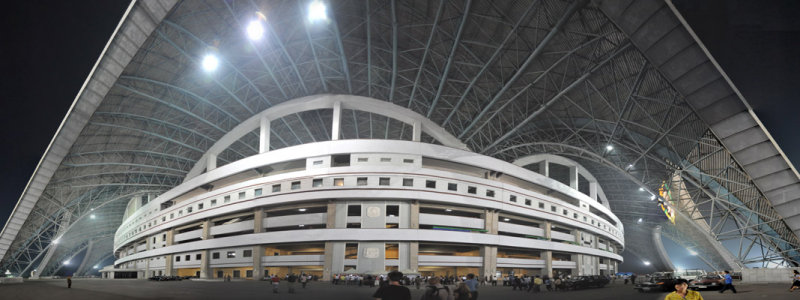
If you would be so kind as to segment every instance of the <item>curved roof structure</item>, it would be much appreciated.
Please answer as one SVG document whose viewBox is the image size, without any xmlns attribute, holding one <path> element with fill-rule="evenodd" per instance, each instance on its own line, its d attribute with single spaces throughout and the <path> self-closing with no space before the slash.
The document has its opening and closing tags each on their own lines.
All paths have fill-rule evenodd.
<svg viewBox="0 0 800 300">
<path fill-rule="evenodd" d="M 321 94 L 343 94 L 371 97 L 405 107 L 445 129 L 470 150 L 510 162 L 534 154 L 547 153 L 570 157 L 597 176 L 612 209 L 626 226 L 626 239 L 644 241 L 626 247 L 640 256 L 645 256 L 657 224 L 670 229 L 658 231 L 705 255 L 711 268 L 735 268 L 747 266 L 798 265 L 800 177 L 753 111 L 670 2 L 661 0 L 587 1 L 552 0 L 522 1 L 448 0 L 326 1 L 321 16 L 310 20 L 308 1 L 183 1 L 161 0 L 132 2 L 50 144 L 0 236 L 0 267 L 25 276 L 34 270 L 43 275 L 56 274 L 65 260 L 80 260 L 79 275 L 111 259 L 111 233 L 120 223 L 129 199 L 145 195 L 156 196 L 183 182 L 194 166 L 224 135 L 263 110 L 294 99 Z M 272 149 L 330 139 L 331 110 L 322 108 L 311 112 L 289 113 L 271 121 Z M 386 116 L 344 108 L 340 139 L 411 139 L 413 128 Z M 215 153 L 221 165 L 259 152 L 257 135 L 245 134 L 224 151 Z M 668 201 L 679 211 L 677 222 L 694 229 L 692 234 L 674 230 L 651 197 L 666 184 L 674 193 Z M 247 38 L 244 28 L 259 15 L 263 14 L 264 37 L 256 42 Z M 204 56 L 216 55 L 219 66 L 214 72 L 203 71 Z M 670 263 L 651 258 L 657 268 L 668 269 Z"/>
</svg>

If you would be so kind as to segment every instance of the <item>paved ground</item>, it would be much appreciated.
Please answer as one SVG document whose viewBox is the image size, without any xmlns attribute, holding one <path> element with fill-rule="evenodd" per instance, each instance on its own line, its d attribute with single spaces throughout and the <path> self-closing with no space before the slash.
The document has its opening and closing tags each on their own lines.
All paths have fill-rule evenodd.
<svg viewBox="0 0 800 300">
<path fill-rule="evenodd" d="M 282 284 L 279 294 L 273 294 L 269 283 L 248 281 L 236 282 L 195 282 L 191 281 L 171 282 L 153 282 L 141 280 L 119 280 L 75 279 L 72 289 L 67 289 L 65 280 L 49 280 L 27 281 L 22 284 L 14 284 L 0 285 L 0 299 L 89 299 L 93 300 L 110 299 L 116 300 L 133 299 L 294 299 L 298 300 L 315 299 L 371 299 L 374 288 L 351 286 L 333 286 L 327 283 L 311 283 L 305 291 L 298 286 L 296 294 L 288 294 L 286 284 Z M 579 299 L 634 299 L 651 300 L 664 299 L 664 293 L 639 293 L 633 290 L 632 286 L 616 283 L 601 289 L 561 292 L 543 292 L 535 295 L 512 290 L 507 287 L 481 287 L 479 298 L 484 300 L 493 299 L 511 300 L 520 299 L 564 300 Z M 729 293 L 720 294 L 715 291 L 701 292 L 705 300 L 726 299 L 766 299 L 775 300 L 800 298 L 800 292 L 790 293 L 786 291 L 789 284 L 751 285 L 738 284 L 738 294 Z M 412 288 L 412 299 L 419 299 L 423 291 Z"/>
</svg>

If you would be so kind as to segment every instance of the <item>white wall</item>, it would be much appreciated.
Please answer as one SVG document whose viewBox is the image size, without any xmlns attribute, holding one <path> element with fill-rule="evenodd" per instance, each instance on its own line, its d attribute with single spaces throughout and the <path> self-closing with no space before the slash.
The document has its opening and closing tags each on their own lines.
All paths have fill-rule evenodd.
<svg viewBox="0 0 800 300">
<path fill-rule="evenodd" d="M 797 270 L 800 271 L 800 268 L 761 268 L 757 269 L 742 269 L 742 282 L 751 283 L 782 283 L 791 284 L 792 280 L 793 270 Z"/>
</svg>

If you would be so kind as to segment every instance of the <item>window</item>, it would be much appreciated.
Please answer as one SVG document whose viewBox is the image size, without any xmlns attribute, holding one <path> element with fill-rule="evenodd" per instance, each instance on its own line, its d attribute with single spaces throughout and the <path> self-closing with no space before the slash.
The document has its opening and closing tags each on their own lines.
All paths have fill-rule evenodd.
<svg viewBox="0 0 800 300">
<path fill-rule="evenodd" d="M 382 157 L 381 159 L 380 157 L 380 162 L 391 162 L 391 158 Z"/>
<path fill-rule="evenodd" d="M 179 255 L 175 257 L 176 260 L 174 261 L 179 262 L 181 261 L 181 257 Z"/>
<path fill-rule="evenodd" d="M 188 255 L 185 255 L 185 261 L 190 261 L 190 257 L 192 256 Z"/>
<path fill-rule="evenodd" d="M 344 178 L 334 178 L 334 186 L 344 186 Z"/>
<path fill-rule="evenodd" d="M 321 187 L 323 183 L 322 179 L 320 178 L 316 179 L 313 179 L 312 182 L 312 187 Z"/>
<path fill-rule="evenodd" d="M 233 273 L 233 278 L 238 278 L 242 277 L 240 275 L 240 270 L 234 270 Z"/>
<path fill-rule="evenodd" d="M 170 219 L 173 219 L 174 217 L 174 213 L 170 213 Z"/>
<path fill-rule="evenodd" d="M 557 212 L 557 207 L 555 206 L 551 206 L 551 211 L 553 212 Z"/>
<path fill-rule="evenodd" d="M 564 216 L 568 216 L 568 211 L 565 209 L 564 208 L 562 212 Z"/>
<path fill-rule="evenodd" d="M 368 162 L 368 158 L 366 157 L 360 157 L 356 160 L 359 162 Z"/>
<path fill-rule="evenodd" d="M 457 184 L 455 183 L 448 183 L 448 190 L 451 191 L 457 191 Z"/>
<path fill-rule="evenodd" d="M 511 202 L 517 202 L 516 197 L 515 195 L 510 195 L 509 200 Z"/>
<path fill-rule="evenodd" d="M 486 196 L 489 197 L 493 197 L 495 196 L 495 192 L 492 190 L 488 190 L 487 188 L 486 192 Z"/>
<path fill-rule="evenodd" d="M 366 177 L 357 177 L 357 185 L 360 186 L 366 186 L 368 183 L 368 178 Z"/>
<path fill-rule="evenodd" d="M 578 214 L 577 213 L 573 213 L 573 218 L 577 219 L 578 218 Z"/>
<path fill-rule="evenodd" d="M 220 254 L 219 252 L 215 252 L 213 253 L 212 254 L 212 259 L 218 259 L 220 258 Z"/>
<path fill-rule="evenodd" d="M 196 254 L 195 259 L 196 260 L 201 260 L 202 258 L 202 254 Z"/>
<path fill-rule="evenodd" d="M 583 216 L 583 221 L 586 222 L 587 222 L 587 217 L 585 216 Z"/>
<path fill-rule="evenodd" d="M 379 180 L 379 185 L 384 186 L 389 186 L 390 184 L 390 178 L 388 177 L 380 177 Z"/>
<path fill-rule="evenodd" d="M 226 256 L 228 258 L 235 258 L 236 256 L 236 252 L 234 251 L 227 251 Z"/>
<path fill-rule="evenodd" d="M 403 178 L 403 186 L 410 187 L 414 186 L 413 185 L 413 179 L 411 178 Z"/>
<path fill-rule="evenodd" d="M 541 202 L 538 203 L 538 208 L 541 209 L 545 209 L 545 204 Z"/>
<path fill-rule="evenodd" d="M 204 203 L 199 203 L 198 206 L 198 210 L 202 210 L 204 207 Z"/>
<path fill-rule="evenodd" d="M 192 207 L 188 207 L 187 209 L 187 213 L 191 213 L 193 210 L 193 208 Z"/>
<path fill-rule="evenodd" d="M 240 200 L 245 198 L 246 194 L 245 192 L 239 192 L 238 195 L 238 199 Z"/>
<path fill-rule="evenodd" d="M 435 190 L 436 186 L 436 181 L 432 180 L 426 180 L 426 188 L 434 188 Z"/>
<path fill-rule="evenodd" d="M 162 218 L 162 222 L 165 222 L 166 220 L 166 216 L 163 216 Z"/>
<path fill-rule="evenodd" d="M 299 181 L 293 181 L 295 182 L 291 182 L 291 190 L 296 190 L 301 188 L 301 182 Z"/>
<path fill-rule="evenodd" d="M 468 186 L 467 192 L 470 194 L 476 194 L 477 192 L 477 188 L 473 186 Z"/>
<path fill-rule="evenodd" d="M 279 184 L 274 184 L 276 185 L 272 185 L 272 191 L 273 193 L 278 192 L 282 191 L 281 190 L 281 185 Z"/>
<path fill-rule="evenodd" d="M 212 207 L 217 205 L 217 201 L 216 199 L 212 199 L 211 201 L 211 205 Z"/>
<path fill-rule="evenodd" d="M 399 216 L 399 205 L 387 205 L 386 208 L 386 216 L 389 217 Z"/>
<path fill-rule="evenodd" d="M 166 234 L 163 234 L 162 237 L 162 241 L 166 241 Z"/>
<path fill-rule="evenodd" d="M 243 253 L 243 257 L 252 257 L 252 250 L 244 250 Z"/>
<path fill-rule="evenodd" d="M 261 196 L 263 192 L 264 191 L 260 188 L 256 189 L 254 191 L 254 196 Z"/>
<path fill-rule="evenodd" d="M 530 199 L 525 199 L 525 205 L 530 206 L 532 205 L 532 200 Z M 540 205 L 541 206 L 542 206 L 541 202 Z"/>
<path fill-rule="evenodd" d="M 156 243 L 156 237 L 153 237 L 153 239 L 152 243 Z"/>
<path fill-rule="evenodd" d="M 410 163 L 408 164 L 414 163 L 414 160 L 412 159 L 403 159 L 403 163 Z"/>
<path fill-rule="evenodd" d="M 317 161 L 313 161 L 312 164 L 312 165 L 316 166 L 317 165 L 321 165 L 323 164 L 323 160 L 315 160 Z"/>
<path fill-rule="evenodd" d="M 347 216 L 361 216 L 361 205 L 349 205 L 347 211 Z"/>
<path fill-rule="evenodd" d="M 231 198 L 231 196 L 229 195 L 225 196 L 224 195 L 224 200 L 223 202 L 225 203 L 229 203 Z"/>
<path fill-rule="evenodd" d="M 246 278 L 252 278 L 253 276 L 253 270 L 246 270 Z"/>
</svg>

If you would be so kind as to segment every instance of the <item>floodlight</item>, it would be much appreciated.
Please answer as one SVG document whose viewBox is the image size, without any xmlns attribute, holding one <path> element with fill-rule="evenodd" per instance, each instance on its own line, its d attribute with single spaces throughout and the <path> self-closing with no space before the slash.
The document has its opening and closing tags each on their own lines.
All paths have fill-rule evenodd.
<svg viewBox="0 0 800 300">
<path fill-rule="evenodd" d="M 301 227 L 304 227 L 306 225 L 303 224 L 301 224 L 297 226 Z"/>
<path fill-rule="evenodd" d="M 263 36 L 265 31 L 264 26 L 261 20 L 260 19 L 256 19 L 256 20 L 251 21 L 246 28 L 246 32 L 249 39 L 255 41 L 260 40 Z"/>
<path fill-rule="evenodd" d="M 327 20 L 327 9 L 325 4 L 321 1 L 315 0 L 309 4 L 308 9 L 308 18 L 310 22 L 323 21 Z"/>
<path fill-rule="evenodd" d="M 645 190 L 643 189 L 645 188 L 640 187 L 639 190 L 640 192 Z"/>
<path fill-rule="evenodd" d="M 655 195 L 651 195 L 650 200 L 655 200 L 656 198 L 656 196 Z"/>
<path fill-rule="evenodd" d="M 202 66 L 205 71 L 211 72 L 217 69 L 219 62 L 218 58 L 214 55 L 212 54 L 208 54 L 203 58 L 202 62 Z"/>
<path fill-rule="evenodd" d="M 56 246 L 59 242 L 59 239 L 56 239 L 52 241 L 52 244 L 56 244 Z"/>
<path fill-rule="evenodd" d="M 644 265 L 649 266 L 651 263 L 648 261 L 644 261 L 644 263 L 643 261 Z"/>
<path fill-rule="evenodd" d="M 97 269 L 100 268 L 96 265 L 92 267 L 95 269 Z"/>
<path fill-rule="evenodd" d="M 614 149 L 613 145 L 607 145 L 606 148 L 607 151 L 612 151 Z"/>
<path fill-rule="evenodd" d="M 694 256 L 698 255 L 698 253 L 696 251 L 690 250 L 690 254 Z"/>
<path fill-rule="evenodd" d="M 63 265 L 69 265 L 70 263 L 70 261 L 69 260 L 65 260 L 64 262 L 63 260 Z"/>
<path fill-rule="evenodd" d="M 304 208 L 300 208 L 301 209 L 297 209 L 299 210 L 297 211 L 304 212 L 308 209 Z"/>
<path fill-rule="evenodd" d="M 507 218 L 502 219 L 506 222 L 511 221 L 509 220 L 511 219 Z"/>
<path fill-rule="evenodd" d="M 642 223 L 643 221 L 642 217 L 641 219 L 640 217 L 637 221 L 637 223 Z"/>
<path fill-rule="evenodd" d="M 90 217 L 91 219 L 95 219 L 96 217 L 96 215 L 95 214 L 91 214 Z"/>
<path fill-rule="evenodd" d="M 451 212 L 452 210 L 453 209 L 448 209 L 450 208 L 444 210 L 447 212 Z"/>
</svg>

